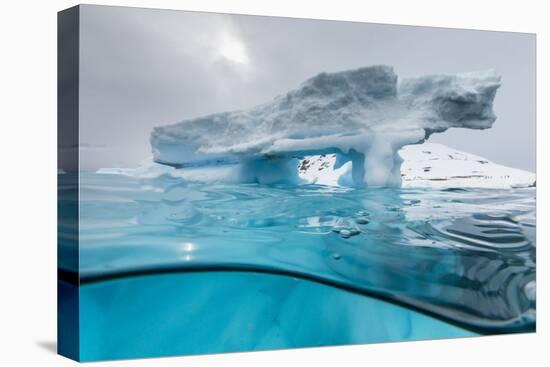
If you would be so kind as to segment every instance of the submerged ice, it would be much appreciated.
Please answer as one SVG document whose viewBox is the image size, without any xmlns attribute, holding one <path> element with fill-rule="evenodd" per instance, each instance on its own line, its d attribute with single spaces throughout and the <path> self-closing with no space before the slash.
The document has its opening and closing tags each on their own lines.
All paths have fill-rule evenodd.
<svg viewBox="0 0 550 367">
<path fill-rule="evenodd" d="M 239 162 L 232 174 L 237 182 L 280 183 L 299 183 L 298 168 L 299 159 L 316 154 L 337 154 L 336 168 L 346 165 L 350 171 L 342 175 L 342 180 L 356 186 L 399 186 L 401 182 L 401 158 L 397 152 L 404 146 L 424 142 L 432 133 L 441 132 L 453 127 L 476 129 L 486 129 L 491 127 L 496 118 L 492 106 L 496 92 L 500 85 L 500 77 L 491 71 L 450 75 L 435 75 L 399 80 L 390 66 L 372 66 L 349 71 L 319 74 L 306 81 L 298 88 L 248 110 L 225 112 L 183 121 L 175 124 L 154 128 L 150 138 L 155 162 L 178 167 Z"/>
</svg>

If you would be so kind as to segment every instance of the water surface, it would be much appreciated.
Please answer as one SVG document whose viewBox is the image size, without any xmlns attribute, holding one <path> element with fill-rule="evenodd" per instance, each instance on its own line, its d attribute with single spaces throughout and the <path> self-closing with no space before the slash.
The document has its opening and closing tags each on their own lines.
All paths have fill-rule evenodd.
<svg viewBox="0 0 550 367">
<path fill-rule="evenodd" d="M 310 185 L 296 187 L 191 183 L 167 175 L 152 179 L 139 179 L 121 175 L 81 173 L 79 238 L 81 262 L 61 264 L 64 274 L 80 272 L 82 351 L 87 360 L 266 349 L 437 338 L 535 330 L 535 188 L 501 190 L 489 189 L 352 189 Z M 60 227 L 67 243 L 61 251 L 72 251 L 70 226 Z"/>
</svg>

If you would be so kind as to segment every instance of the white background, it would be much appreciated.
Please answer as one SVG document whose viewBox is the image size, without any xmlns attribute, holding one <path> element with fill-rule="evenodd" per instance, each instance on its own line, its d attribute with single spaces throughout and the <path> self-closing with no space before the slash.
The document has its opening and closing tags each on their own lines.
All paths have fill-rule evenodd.
<svg viewBox="0 0 550 367">
<path fill-rule="evenodd" d="M 2 94 L 0 101 L 1 126 L 0 143 L 0 366 L 67 366 L 75 363 L 55 355 L 56 323 L 56 11 L 77 4 L 73 1 L 52 0 L 42 1 L 13 1 L 3 1 L 0 10 L 0 86 Z M 538 334 L 340 347 L 141 360 L 100 363 L 96 365 L 153 366 L 182 366 L 199 364 L 205 366 L 345 365 L 350 366 L 382 365 L 443 366 L 530 366 L 547 365 L 550 358 L 548 275 L 547 221 L 548 195 L 545 189 L 547 173 L 542 167 L 548 155 L 548 101 L 550 97 L 548 85 L 550 38 L 548 12 L 544 7 L 545 1 L 439 0 L 385 0 L 369 1 L 335 0 L 327 2 L 299 0 L 255 0 L 113 1 L 95 1 L 99 4 L 121 5 L 342 20 L 528 32 L 537 33 L 538 94 L 538 179 L 538 262 L 537 266 Z"/>
</svg>

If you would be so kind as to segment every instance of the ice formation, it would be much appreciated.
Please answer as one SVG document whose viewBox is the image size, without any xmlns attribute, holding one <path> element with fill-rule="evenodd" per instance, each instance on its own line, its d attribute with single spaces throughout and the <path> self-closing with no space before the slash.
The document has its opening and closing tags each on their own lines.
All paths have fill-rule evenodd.
<svg viewBox="0 0 550 367">
<path fill-rule="evenodd" d="M 536 175 L 530 172 L 500 165 L 485 158 L 457 150 L 444 145 L 425 142 L 427 143 L 404 146 L 398 153 L 403 161 L 401 165 L 401 186 L 405 188 L 499 188 L 504 189 L 532 187 L 536 185 Z M 349 186 L 347 181 L 350 162 L 335 170 L 336 154 L 326 154 L 324 155 L 306 156 L 300 163 L 299 176 L 304 182 L 331 186 Z"/>
<path fill-rule="evenodd" d="M 501 79 L 492 71 L 446 75 L 436 75 L 400 80 L 390 66 L 372 66 L 353 70 L 334 73 L 322 73 L 304 82 L 299 88 L 277 97 L 271 101 L 247 110 L 220 113 L 188 120 L 171 125 L 157 127 L 151 132 L 151 142 L 155 162 L 181 168 L 190 166 L 240 162 L 236 170 L 236 179 L 241 182 L 275 183 L 280 182 L 299 182 L 298 168 L 299 160 L 309 155 L 336 154 L 336 169 L 351 161 L 350 182 L 356 186 L 397 186 L 401 184 L 401 158 L 397 153 L 403 146 L 422 142 L 435 132 L 442 132 L 453 127 L 476 129 L 490 128 L 495 120 L 492 104 Z"/>
</svg>

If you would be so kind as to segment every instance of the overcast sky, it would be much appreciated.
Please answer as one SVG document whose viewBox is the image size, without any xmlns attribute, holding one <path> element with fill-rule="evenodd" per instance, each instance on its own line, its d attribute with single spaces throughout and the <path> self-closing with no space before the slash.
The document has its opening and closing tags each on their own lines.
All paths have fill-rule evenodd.
<svg viewBox="0 0 550 367">
<path fill-rule="evenodd" d="M 81 9 L 80 80 L 80 136 L 83 152 L 81 156 L 82 169 L 88 170 L 103 167 L 134 167 L 150 155 L 149 134 L 152 127 L 212 113 L 252 107 L 296 87 L 307 78 L 324 71 L 332 72 L 376 64 L 392 65 L 399 78 L 441 73 L 449 74 L 493 68 L 502 76 L 502 85 L 495 100 L 495 111 L 498 117 L 492 129 L 482 131 L 455 129 L 432 136 L 430 140 L 485 157 L 498 163 L 535 172 L 535 36 L 530 34 L 476 31 L 313 20 L 95 6 L 85 5 Z"/>
</svg>

